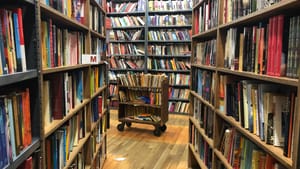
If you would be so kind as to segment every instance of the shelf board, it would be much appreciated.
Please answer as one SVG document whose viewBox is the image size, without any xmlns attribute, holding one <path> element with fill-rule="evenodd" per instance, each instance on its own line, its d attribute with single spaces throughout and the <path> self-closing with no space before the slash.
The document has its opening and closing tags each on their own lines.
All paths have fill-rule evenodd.
<svg viewBox="0 0 300 169">
<path fill-rule="evenodd" d="M 191 43 L 191 40 L 148 40 L 148 43 Z"/>
<path fill-rule="evenodd" d="M 136 11 L 134 12 L 111 12 L 107 13 L 107 17 L 109 17 L 116 16 L 114 17 L 121 16 L 144 16 L 145 14 L 145 12 Z"/>
<path fill-rule="evenodd" d="M 113 55 L 109 55 L 106 57 L 110 58 L 111 56 L 118 57 L 144 57 L 145 55 L 129 54 L 111 54 Z"/>
<path fill-rule="evenodd" d="M 78 145 L 73 147 L 73 149 L 71 153 L 70 151 L 69 160 L 66 161 L 66 166 L 65 164 L 64 169 L 68 169 L 72 163 L 76 158 L 78 154 L 81 150 L 87 141 L 90 137 L 91 133 L 86 133 L 86 136 L 84 138 L 80 139 Z"/>
<path fill-rule="evenodd" d="M 110 29 L 116 30 L 129 29 L 141 29 L 145 27 L 146 26 L 124 26 L 126 27 L 121 26 L 119 27 L 113 27 Z"/>
<path fill-rule="evenodd" d="M 74 28 L 78 30 L 78 29 L 88 31 L 89 29 L 88 27 L 73 19 L 65 15 L 53 8 L 42 3 L 40 3 L 41 12 L 45 14 L 50 17 L 51 17 L 52 20 L 58 21 L 70 27 Z"/>
<path fill-rule="evenodd" d="M 145 107 L 160 108 L 161 108 L 161 105 L 154 105 L 142 103 L 138 103 L 128 102 L 119 102 L 119 105 L 130 105 L 136 107 L 142 107 L 140 106 Z"/>
<path fill-rule="evenodd" d="M 152 72 L 159 72 L 174 73 L 190 73 L 190 70 L 174 70 L 160 69 L 150 69 L 147 71 Z"/>
<path fill-rule="evenodd" d="M 96 36 L 101 39 L 105 40 L 106 38 L 106 36 L 94 30 L 90 29 L 90 31 L 92 35 L 92 36 Z"/>
<path fill-rule="evenodd" d="M 36 78 L 37 78 L 38 75 L 37 70 L 33 69 L 34 70 L 29 70 L 25 72 L 17 72 L 12 74 L 8 74 L 2 75 L 0 77 L 0 86 L 11 85 L 9 84 L 17 83 L 22 81 L 31 79 Z"/>
<path fill-rule="evenodd" d="M 152 25 L 148 26 L 148 29 L 175 29 L 186 28 L 190 28 L 193 26 L 191 25 Z"/>
<path fill-rule="evenodd" d="M 169 84 L 169 87 L 178 88 L 189 88 L 191 86 L 187 85 L 181 85 L 173 84 Z"/>
<path fill-rule="evenodd" d="M 205 141 L 206 142 L 207 142 L 210 147 L 211 148 L 213 149 L 214 148 L 214 144 L 212 139 L 208 137 L 205 133 L 205 130 L 204 129 L 200 127 L 199 121 L 194 118 L 195 117 L 191 117 L 189 118 L 191 122 L 192 122 L 199 132 Z"/>
<path fill-rule="evenodd" d="M 256 11 L 245 16 L 239 18 L 233 21 L 228 23 L 222 24 L 218 27 L 221 29 L 224 29 L 238 25 L 244 24 L 252 22 L 259 21 L 265 18 L 267 18 L 283 11 L 289 9 L 293 7 L 296 8 L 297 6 L 299 7 L 297 0 L 285 0 L 276 3 L 270 6 L 260 10 Z"/>
<path fill-rule="evenodd" d="M 4 169 L 14 169 L 18 167 L 20 165 L 31 155 L 40 147 L 40 139 L 38 138 L 32 138 L 32 143 L 22 151 L 21 152 L 16 158 L 13 162 L 9 163 L 11 164 Z"/>
<path fill-rule="evenodd" d="M 53 120 L 49 125 L 44 127 L 44 138 L 46 138 L 50 135 L 60 127 L 67 121 L 71 118 L 81 109 L 87 104 L 90 102 L 90 99 L 84 99 L 82 103 L 81 104 L 76 106 L 75 108 L 70 110 L 70 111 L 63 119 L 57 120 Z"/>
<path fill-rule="evenodd" d="M 204 163 L 200 158 L 199 152 L 198 154 L 195 150 L 195 149 L 192 144 L 189 143 L 189 148 L 190 150 L 193 154 L 199 165 L 201 169 L 207 169 L 207 167 Z"/>
<path fill-rule="evenodd" d="M 115 68 L 111 68 L 108 70 L 113 71 L 144 71 L 144 69 L 129 69 Z"/>
<path fill-rule="evenodd" d="M 215 37 L 217 36 L 217 32 L 218 28 L 217 27 L 213 27 L 215 28 L 212 28 L 204 32 L 199 33 L 192 35 L 192 39 L 206 38 L 209 37 Z"/>
<path fill-rule="evenodd" d="M 239 122 L 238 122 L 232 117 L 225 115 L 226 114 L 220 111 L 221 110 L 216 110 L 217 114 L 218 115 L 223 119 L 228 122 L 231 126 L 235 127 L 241 133 L 245 136 L 255 144 L 268 153 L 272 156 L 287 168 L 291 168 L 292 166 L 292 159 L 284 156 L 283 154 L 283 150 L 281 148 L 271 145 L 267 144 L 263 141 L 256 135 L 250 132 L 242 127 Z"/>
<path fill-rule="evenodd" d="M 106 89 L 107 85 L 103 85 L 102 87 L 98 88 L 94 94 L 92 94 L 91 99 L 92 99 L 98 95 Z"/>
<path fill-rule="evenodd" d="M 104 117 L 107 111 L 107 110 L 108 109 L 104 108 L 102 113 L 100 117 L 99 115 L 99 119 L 95 122 L 90 122 L 92 123 L 91 126 L 91 131 L 94 131 L 97 125 L 99 125 L 100 119 L 104 118 L 103 117 L 103 115 Z"/>
<path fill-rule="evenodd" d="M 144 40 L 109 40 L 109 43 L 143 43 L 146 41 Z"/>
<path fill-rule="evenodd" d="M 214 66 L 212 66 L 197 64 L 191 64 L 192 67 L 201 68 L 199 69 L 204 69 L 212 71 L 216 71 L 218 69 Z"/>
<path fill-rule="evenodd" d="M 201 5 L 205 2 L 207 2 L 207 0 L 198 0 L 198 3 L 194 4 L 193 5 L 193 11 L 198 8 L 201 6 L 199 5 Z"/>
<path fill-rule="evenodd" d="M 72 70 L 77 69 L 86 68 L 90 66 L 89 64 L 78 64 L 80 65 L 67 66 L 63 66 L 51 68 L 43 68 L 42 73 L 45 74 L 55 73 L 60 72 Z"/>
<path fill-rule="evenodd" d="M 214 112 L 215 108 L 211 103 L 210 103 L 204 99 L 201 97 L 203 96 L 201 96 L 197 93 L 194 91 L 190 91 L 191 96 L 192 95 L 201 101 L 201 102 L 210 107 L 210 110 L 211 108 Z"/>
<path fill-rule="evenodd" d="M 234 71 L 224 68 L 217 68 L 218 71 L 221 72 L 234 75 L 250 78 L 259 80 L 271 82 L 280 84 L 292 86 L 297 87 L 298 85 L 298 79 L 294 79 L 285 77 L 279 77 L 264 75 L 257 74 L 250 72 L 246 72 Z"/>
<path fill-rule="evenodd" d="M 222 163 L 226 168 L 227 169 L 233 169 L 231 165 L 229 164 L 227 160 L 224 156 L 219 150 L 215 149 L 214 148 L 214 153 L 215 153 L 217 157 Z"/>
<path fill-rule="evenodd" d="M 191 9 L 182 9 L 184 10 L 180 9 L 176 9 L 174 10 L 162 10 L 152 11 L 148 11 L 149 15 L 154 14 L 169 14 L 167 15 L 181 14 L 185 13 L 189 14 L 190 13 L 191 15 L 192 11 Z"/>
<path fill-rule="evenodd" d="M 190 58 L 191 56 L 191 54 L 186 54 L 188 55 L 148 55 L 148 57 L 161 58 Z"/>
<path fill-rule="evenodd" d="M 134 123 L 147 124 L 155 125 L 156 124 L 161 124 L 162 121 L 161 120 L 156 122 L 152 121 L 143 120 L 139 120 L 126 118 L 119 118 L 119 121 L 122 122 L 130 122 Z"/>
</svg>

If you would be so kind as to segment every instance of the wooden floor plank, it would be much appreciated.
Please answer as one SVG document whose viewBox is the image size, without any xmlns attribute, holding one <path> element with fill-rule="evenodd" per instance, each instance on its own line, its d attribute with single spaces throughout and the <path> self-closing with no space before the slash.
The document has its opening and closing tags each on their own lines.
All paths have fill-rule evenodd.
<svg viewBox="0 0 300 169">
<path fill-rule="evenodd" d="M 119 123 L 117 117 L 117 111 L 111 111 L 110 118 L 111 125 L 107 135 L 107 158 L 105 161 L 103 169 L 187 169 L 188 139 L 188 116 L 182 115 L 169 115 L 169 120 L 166 124 L 168 130 L 159 137 L 154 136 L 153 133 L 154 127 L 150 125 L 139 124 L 133 123 L 131 127 L 129 128 L 125 126 L 125 130 L 122 132 L 118 131 L 116 127 Z"/>
</svg>

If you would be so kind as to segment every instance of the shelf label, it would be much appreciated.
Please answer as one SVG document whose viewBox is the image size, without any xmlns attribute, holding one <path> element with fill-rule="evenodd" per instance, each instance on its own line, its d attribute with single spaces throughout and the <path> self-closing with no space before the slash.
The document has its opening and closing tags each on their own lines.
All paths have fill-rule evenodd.
<svg viewBox="0 0 300 169">
<path fill-rule="evenodd" d="M 82 54 L 82 64 L 99 64 L 101 60 L 100 57 L 100 55 L 94 54 Z"/>
</svg>

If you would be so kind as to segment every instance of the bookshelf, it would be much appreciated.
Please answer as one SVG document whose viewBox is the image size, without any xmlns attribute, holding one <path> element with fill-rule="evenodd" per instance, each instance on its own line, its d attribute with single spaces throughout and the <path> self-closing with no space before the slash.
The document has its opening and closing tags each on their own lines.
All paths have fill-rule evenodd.
<svg viewBox="0 0 300 169">
<path fill-rule="evenodd" d="M 68 168 L 72 167 L 91 168 L 101 168 L 106 157 L 106 129 L 108 124 L 107 89 L 107 66 L 105 62 L 105 49 L 106 31 L 105 27 L 106 9 L 106 2 L 99 0 L 88 0 L 84 1 L 67 1 L 54 3 L 47 1 L 41 1 L 37 2 L 38 13 L 37 18 L 39 24 L 38 31 L 38 39 L 40 42 L 40 67 L 41 71 L 40 76 L 41 95 L 42 115 L 41 137 L 42 143 L 42 168 Z M 82 64 L 82 54 L 95 54 L 100 61 L 95 64 Z M 76 3 L 76 8 L 72 9 L 72 5 L 67 3 Z"/>
<path fill-rule="evenodd" d="M 155 74 L 159 74 L 166 73 L 169 77 L 170 93 L 169 112 L 183 114 L 187 114 L 187 112 L 178 112 L 174 111 L 175 104 L 180 107 L 186 107 L 182 109 L 188 109 L 188 100 L 174 99 L 173 90 L 181 90 L 189 89 L 189 78 L 191 50 L 191 35 L 190 31 L 192 26 L 191 15 L 192 1 L 183 1 L 179 0 L 165 1 L 146 1 L 142 0 L 134 1 L 123 1 L 121 0 L 108 2 L 109 11 L 107 16 L 111 16 L 109 25 L 113 25 L 111 29 L 110 33 L 115 32 L 116 35 L 109 34 L 110 40 L 108 45 L 112 45 L 108 50 L 108 56 L 112 62 L 110 69 L 116 75 L 111 78 L 115 82 L 115 77 L 119 74 L 126 73 L 126 71 L 150 73 Z M 117 38 L 110 38 L 113 37 L 119 36 L 116 30 L 130 31 L 132 30 L 136 31 L 140 29 L 144 30 L 143 31 L 141 39 L 137 40 L 114 40 Z M 129 26 L 123 26 L 122 21 L 125 16 L 139 16 L 145 18 L 143 26 L 134 24 Z M 124 46 L 125 50 L 135 47 L 140 42 L 142 52 L 139 53 L 135 52 L 119 54 L 118 52 L 110 56 L 112 50 L 118 48 L 122 49 L 122 46 L 125 42 L 128 46 Z M 122 60 L 130 59 L 131 58 L 136 61 L 139 60 L 143 60 L 142 66 L 132 67 Z M 117 91 L 115 83 L 113 81 L 110 85 L 111 96 L 116 100 L 115 91 Z M 136 10 L 127 10 L 135 7 L 130 8 L 135 3 L 137 3 Z M 115 17 L 119 18 L 121 26 L 113 26 L 118 25 L 118 21 Z M 129 42 L 133 46 L 129 46 Z M 114 65 L 115 59 L 117 63 Z M 116 45 L 117 43 L 121 45 Z"/>
<path fill-rule="evenodd" d="M 118 119 L 121 123 L 116 127 L 120 131 L 124 131 L 125 125 L 128 127 L 131 127 L 132 123 L 138 123 L 142 124 L 153 125 L 155 129 L 154 128 L 153 134 L 156 136 L 160 136 L 167 128 L 166 123 L 168 120 L 167 104 L 168 82 L 166 75 L 139 74 L 133 74 L 127 73 L 119 76 L 118 80 L 118 84 L 119 94 L 118 92 L 119 100 Z"/>
<path fill-rule="evenodd" d="M 34 1 L 1 1 L 0 17 L 1 28 L 0 39 L 0 61 L 0 113 L 1 143 L 0 145 L 1 149 L 0 168 L 10 169 L 11 168 L 23 167 L 29 163 L 38 168 L 38 162 L 40 154 L 41 139 L 40 130 L 40 122 L 41 116 L 40 111 L 40 92 L 35 90 L 39 87 L 39 77 L 37 59 L 37 51 L 35 39 L 36 35 L 36 28 L 37 24 L 35 18 L 36 8 Z M 25 21 L 30 24 L 24 24 Z M 17 27 L 13 25 L 18 25 Z"/>
<path fill-rule="evenodd" d="M 200 1 L 195 0 L 193 4 L 192 51 L 190 106 L 189 131 L 189 145 L 188 164 L 190 168 L 254 168 L 259 166 L 263 168 L 299 168 L 298 155 L 299 126 L 296 122 L 299 118 L 298 100 L 299 88 L 297 58 L 298 40 L 298 19 L 299 13 L 297 9 L 300 4 L 298 0 L 273 1 L 271 5 L 269 1 L 244 1 L 228 1 L 208 0 Z"/>
</svg>

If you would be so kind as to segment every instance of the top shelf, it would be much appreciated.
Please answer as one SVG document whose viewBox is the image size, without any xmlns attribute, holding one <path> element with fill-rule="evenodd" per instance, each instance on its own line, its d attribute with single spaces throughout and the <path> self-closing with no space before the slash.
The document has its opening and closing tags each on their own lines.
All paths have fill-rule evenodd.
<svg viewBox="0 0 300 169">
<path fill-rule="evenodd" d="M 18 72 L 13 74 L 1 75 L 0 78 L 0 86 L 10 85 L 11 84 L 19 82 L 26 80 L 32 79 L 37 77 L 38 75 L 37 71 L 35 70 L 29 70 L 25 72 Z"/>
</svg>

